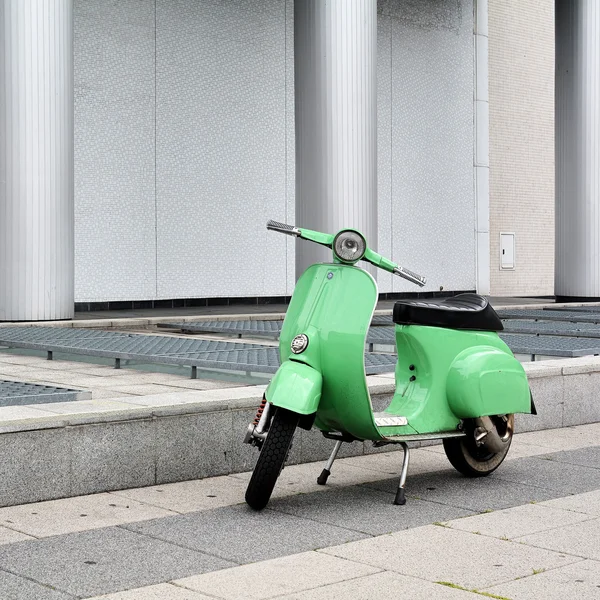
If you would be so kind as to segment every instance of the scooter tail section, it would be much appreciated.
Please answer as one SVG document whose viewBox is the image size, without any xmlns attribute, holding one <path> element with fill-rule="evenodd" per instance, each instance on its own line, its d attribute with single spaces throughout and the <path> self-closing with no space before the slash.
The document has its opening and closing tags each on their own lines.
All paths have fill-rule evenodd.
<svg viewBox="0 0 600 600">
<path fill-rule="evenodd" d="M 521 364 L 510 354 L 498 348 L 490 346 L 473 346 L 458 354 L 451 364 L 447 378 L 446 392 L 450 408 L 457 417 L 461 419 L 516 413 L 532 413 L 531 395 L 525 372 Z"/>
<path fill-rule="evenodd" d="M 282 364 L 270 383 L 265 393 L 266 398 L 271 405 L 289 410 L 302 415 L 309 415 L 317 412 L 321 396 L 323 379 L 321 372 L 301 362 L 289 360 Z"/>
</svg>

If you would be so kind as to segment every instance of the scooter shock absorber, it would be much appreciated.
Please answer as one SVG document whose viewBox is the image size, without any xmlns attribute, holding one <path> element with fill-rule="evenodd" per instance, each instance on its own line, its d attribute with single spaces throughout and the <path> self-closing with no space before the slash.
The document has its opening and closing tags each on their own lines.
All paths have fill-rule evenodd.
<svg viewBox="0 0 600 600">
<path fill-rule="evenodd" d="M 267 402 L 266 397 L 263 396 L 263 398 L 259 407 L 258 407 L 256 415 L 252 424 L 256 427 L 259 423 L 261 417 L 265 409 Z"/>
</svg>

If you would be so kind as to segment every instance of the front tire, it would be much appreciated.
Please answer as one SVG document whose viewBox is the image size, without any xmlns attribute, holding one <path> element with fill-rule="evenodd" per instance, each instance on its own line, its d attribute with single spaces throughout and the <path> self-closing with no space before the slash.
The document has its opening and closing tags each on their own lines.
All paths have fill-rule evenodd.
<svg viewBox="0 0 600 600">
<path fill-rule="evenodd" d="M 297 414 L 281 408 L 277 408 L 272 420 L 246 491 L 245 498 L 248 505 L 255 510 L 262 510 L 267 504 L 270 498 L 277 480 L 286 460 L 299 419 Z"/>
<path fill-rule="evenodd" d="M 504 441 L 503 449 L 498 452 L 492 452 L 484 446 L 476 445 L 472 423 L 466 423 L 467 436 L 458 438 L 447 438 L 443 440 L 444 450 L 448 459 L 454 468 L 467 477 L 482 477 L 487 476 L 497 469 L 504 460 L 509 450 L 512 440 L 514 415 L 506 415 L 506 421 L 509 425 L 505 427 L 505 431 L 498 431 Z M 493 417 L 499 429 L 502 427 L 502 417 Z"/>
</svg>

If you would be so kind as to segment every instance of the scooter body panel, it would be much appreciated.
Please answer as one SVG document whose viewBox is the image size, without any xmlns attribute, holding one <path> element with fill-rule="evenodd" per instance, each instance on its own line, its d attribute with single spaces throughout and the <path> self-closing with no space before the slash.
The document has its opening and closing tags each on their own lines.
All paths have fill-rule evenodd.
<svg viewBox="0 0 600 600">
<path fill-rule="evenodd" d="M 435 433 L 455 430 L 461 419 L 481 416 L 519 412 L 529 413 L 531 404 L 528 385 L 523 368 L 506 345 L 495 332 L 485 332 L 448 329 L 416 325 L 396 325 L 396 340 L 399 360 L 396 369 L 396 392 L 386 412 L 405 415 L 409 424 L 419 433 Z"/>
<path fill-rule="evenodd" d="M 267 399 L 277 406 L 279 402 L 286 402 L 286 408 L 300 412 L 295 406 L 303 410 L 307 405 L 306 399 L 297 395 L 287 383 L 283 383 L 287 371 L 285 366 L 288 361 L 302 363 L 322 373 L 322 389 L 315 424 L 320 430 L 345 432 L 359 439 L 380 440 L 382 436 L 375 425 L 365 373 L 364 361 L 365 341 L 377 299 L 377 286 L 370 274 L 354 266 L 334 263 L 313 265 L 306 270 L 298 281 L 282 327 L 280 338 L 281 377 L 277 374 L 267 391 Z M 295 336 L 305 333 L 309 339 L 308 347 L 300 354 L 292 354 L 291 343 Z M 286 401 L 278 389 L 279 385 L 290 391 Z"/>
<path fill-rule="evenodd" d="M 459 418 L 469 418 L 514 413 L 530 413 L 531 407 L 530 390 L 523 367 L 513 356 L 496 347 L 488 346 L 478 346 L 462 351 L 452 363 L 447 380 L 447 394 L 450 407 Z"/>
</svg>

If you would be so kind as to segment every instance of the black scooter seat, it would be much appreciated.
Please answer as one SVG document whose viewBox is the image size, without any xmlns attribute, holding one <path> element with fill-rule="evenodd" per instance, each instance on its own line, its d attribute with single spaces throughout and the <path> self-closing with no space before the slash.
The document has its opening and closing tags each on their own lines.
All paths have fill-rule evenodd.
<svg viewBox="0 0 600 600">
<path fill-rule="evenodd" d="M 459 295 L 441 300 L 400 300 L 395 303 L 393 313 L 393 320 L 395 324 L 412 325 L 422 325 L 454 329 L 488 331 L 503 331 L 503 326 L 501 320 L 486 298 L 475 294 L 459 294 Z"/>
</svg>

